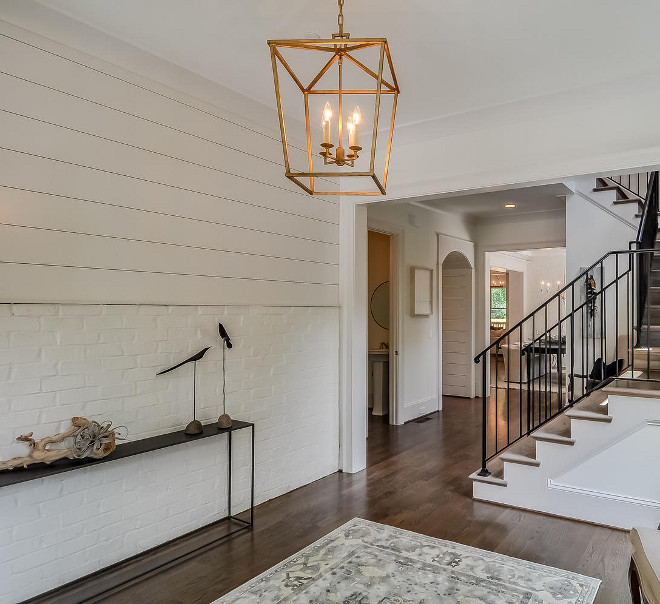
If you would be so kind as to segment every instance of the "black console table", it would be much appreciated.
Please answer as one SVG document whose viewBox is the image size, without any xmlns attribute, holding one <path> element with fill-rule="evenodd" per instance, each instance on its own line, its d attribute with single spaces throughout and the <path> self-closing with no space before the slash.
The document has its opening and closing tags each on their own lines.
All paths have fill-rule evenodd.
<svg viewBox="0 0 660 604">
<path fill-rule="evenodd" d="M 64 585 L 25 601 L 32 603 L 68 604 L 73 601 L 80 602 L 119 591 L 127 584 L 194 556 L 236 533 L 252 529 L 254 514 L 254 494 L 255 462 L 254 423 L 234 420 L 230 428 L 219 429 L 216 423 L 203 425 L 203 432 L 197 435 L 185 435 L 183 430 L 118 445 L 113 453 L 101 459 L 58 460 L 48 465 L 42 464 L 0 472 L 0 487 L 7 486 L 133 456 L 160 449 L 224 434 L 228 435 L 228 476 L 227 505 L 228 515 L 212 523 Z M 243 514 L 249 512 L 246 520 L 232 513 L 232 482 L 233 432 L 249 429 L 251 436 L 251 474 L 250 507 Z"/>
</svg>

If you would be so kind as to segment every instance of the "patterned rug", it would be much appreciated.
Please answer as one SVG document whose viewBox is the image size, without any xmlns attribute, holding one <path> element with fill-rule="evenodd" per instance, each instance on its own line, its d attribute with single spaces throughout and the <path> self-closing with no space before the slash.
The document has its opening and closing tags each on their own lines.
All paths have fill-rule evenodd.
<svg viewBox="0 0 660 604">
<path fill-rule="evenodd" d="M 223 604 L 273 603 L 304 604 L 338 603 L 345 604 L 431 604 L 592 604 L 599 587 L 599 580 L 570 572 L 430 537 L 357 518 L 355 518 L 328 535 L 216 601 Z"/>
</svg>

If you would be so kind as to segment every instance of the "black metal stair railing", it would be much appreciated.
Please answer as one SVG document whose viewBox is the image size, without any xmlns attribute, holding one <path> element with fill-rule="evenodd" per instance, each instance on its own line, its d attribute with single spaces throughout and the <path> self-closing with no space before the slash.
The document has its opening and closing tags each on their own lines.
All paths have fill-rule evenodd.
<svg viewBox="0 0 660 604">
<path fill-rule="evenodd" d="M 632 378 L 637 377 L 640 369 L 648 378 L 651 370 L 651 344 L 660 344 L 660 316 L 657 333 L 653 330 L 651 309 L 655 300 L 660 315 L 660 255 L 657 262 L 658 282 L 654 287 L 653 273 L 658 221 L 658 172 L 653 172 L 649 179 L 644 210 L 637 237 L 628 250 L 613 251 L 604 255 L 550 297 L 547 301 L 508 330 L 473 359 L 482 367 L 482 459 L 481 476 L 490 475 L 487 465 L 495 456 L 559 415 L 592 392 L 628 369 Z M 640 345 L 647 346 L 640 355 Z"/>
</svg>

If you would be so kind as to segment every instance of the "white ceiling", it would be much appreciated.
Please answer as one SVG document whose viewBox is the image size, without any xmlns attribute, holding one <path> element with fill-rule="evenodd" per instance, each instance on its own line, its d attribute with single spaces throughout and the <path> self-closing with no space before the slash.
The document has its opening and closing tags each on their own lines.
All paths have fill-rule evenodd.
<svg viewBox="0 0 660 604">
<path fill-rule="evenodd" d="M 430 208 L 463 215 L 481 220 L 486 220 L 501 216 L 511 216 L 530 213 L 556 211 L 563 211 L 565 207 L 565 197 L 571 190 L 561 183 L 507 190 L 474 194 L 425 201 L 419 204 Z M 505 208 L 504 204 L 514 203 L 516 208 Z"/>
<path fill-rule="evenodd" d="M 412 124 L 515 102 L 623 78 L 657 68 L 660 44 L 657 28 L 658 0 L 641 0 L 631 4 L 615 0 L 398 0 L 345 0 L 345 28 L 354 36 L 388 36 L 401 91 L 397 125 Z M 325 37 L 336 30 L 336 4 L 335 0 L 95 0 L 38 0 L 45 5 L 267 105 L 275 105 L 266 39 L 304 37 L 313 32 Z"/>
</svg>

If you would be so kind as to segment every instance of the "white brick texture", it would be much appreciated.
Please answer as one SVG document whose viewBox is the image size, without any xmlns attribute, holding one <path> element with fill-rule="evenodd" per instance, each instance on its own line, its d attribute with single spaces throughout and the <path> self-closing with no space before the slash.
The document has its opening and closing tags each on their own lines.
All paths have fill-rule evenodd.
<svg viewBox="0 0 660 604">
<path fill-rule="evenodd" d="M 127 427 L 129 441 L 185 428 L 192 415 L 192 365 L 162 376 L 154 375 L 206 346 L 212 347 L 197 366 L 197 419 L 215 421 L 222 411 L 222 350 L 217 328 L 223 322 L 235 347 L 226 352 L 227 410 L 233 418 L 256 422 L 256 503 L 266 501 L 338 470 L 338 349 L 339 313 L 337 308 L 103 305 L 7 304 L 0 308 L 0 459 L 25 454 L 26 446 L 14 438 L 29 431 L 39 438 L 67 428 L 74 415 Z M 227 436 L 221 436 L 0 489 L 0 604 L 18 602 L 95 571 L 227 515 Z M 235 438 L 233 513 L 246 509 L 249 502 L 249 433 L 237 432 Z"/>
</svg>

